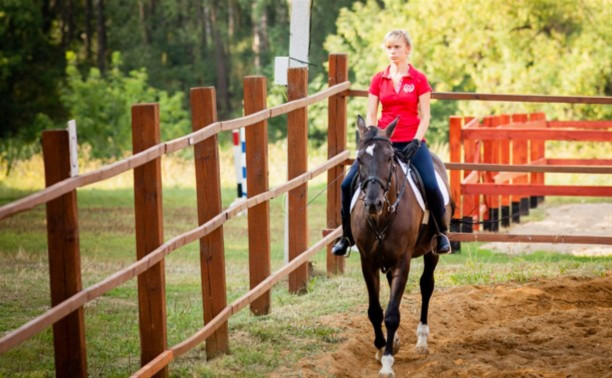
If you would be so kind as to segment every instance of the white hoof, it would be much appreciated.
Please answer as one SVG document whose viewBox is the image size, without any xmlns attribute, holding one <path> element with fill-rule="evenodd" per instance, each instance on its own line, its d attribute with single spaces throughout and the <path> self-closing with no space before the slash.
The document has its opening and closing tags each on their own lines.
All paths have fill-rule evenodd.
<svg viewBox="0 0 612 378">
<path fill-rule="evenodd" d="M 379 372 L 379 378 L 394 378 L 395 374 L 392 368 L 393 362 L 394 364 L 394 360 L 393 356 L 389 355 L 384 355 L 381 360 L 382 364 L 382 368 Z"/>
<path fill-rule="evenodd" d="M 417 339 L 416 352 L 420 354 L 427 354 L 428 352 L 428 345 L 427 341 L 429 333 L 429 326 L 425 324 L 419 323 L 419 325 L 417 329 Z"/>
<path fill-rule="evenodd" d="M 384 347 L 377 350 L 375 357 L 376 361 L 380 362 L 384 352 Z"/>
<path fill-rule="evenodd" d="M 396 332 L 395 336 L 394 334 L 393 349 L 393 355 L 395 355 L 399 352 L 401 345 L 400 339 Z"/>
</svg>

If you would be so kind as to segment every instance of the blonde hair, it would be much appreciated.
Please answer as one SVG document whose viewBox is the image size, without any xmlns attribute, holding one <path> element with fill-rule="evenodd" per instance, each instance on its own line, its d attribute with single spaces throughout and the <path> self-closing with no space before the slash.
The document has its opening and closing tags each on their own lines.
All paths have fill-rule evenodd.
<svg viewBox="0 0 612 378">
<path fill-rule="evenodd" d="M 409 35 L 405 30 L 398 29 L 388 32 L 385 36 L 383 42 L 383 47 L 384 49 L 386 43 L 391 40 L 400 39 L 401 39 L 408 45 L 406 46 L 412 47 L 412 43 L 411 39 Z"/>
</svg>

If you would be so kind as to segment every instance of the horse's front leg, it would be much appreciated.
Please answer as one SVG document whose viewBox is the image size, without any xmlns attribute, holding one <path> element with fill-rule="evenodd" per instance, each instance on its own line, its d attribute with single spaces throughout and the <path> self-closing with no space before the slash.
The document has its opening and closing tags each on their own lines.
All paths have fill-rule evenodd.
<svg viewBox="0 0 612 378">
<path fill-rule="evenodd" d="M 395 375 L 392 368 L 394 361 L 393 353 L 394 351 L 396 333 L 400 323 L 400 314 L 399 307 L 405 288 L 407 282 L 410 265 L 410 259 L 408 253 L 398 262 L 398 266 L 391 271 L 390 284 L 390 300 L 385 315 L 385 324 L 387 331 L 387 340 L 383 356 L 381 359 L 382 367 L 379 373 L 379 377 L 394 377 Z"/>
<path fill-rule="evenodd" d="M 384 335 L 382 331 L 383 311 L 379 301 L 380 280 L 378 270 L 375 264 L 362 260 L 362 272 L 366 283 L 369 299 L 368 316 L 374 330 L 375 336 L 374 344 L 377 350 L 377 351 L 384 347 L 386 343 Z M 377 352 L 376 357 L 379 360 L 379 353 Z"/>
<path fill-rule="evenodd" d="M 439 256 L 431 252 L 424 255 L 424 270 L 420 280 L 420 285 L 422 301 L 420 322 L 417 329 L 417 338 L 416 352 L 425 354 L 428 353 L 428 345 L 427 341 L 429 334 L 429 327 L 427 323 L 429 302 L 433 292 L 435 283 L 434 278 L 434 272 L 439 259 Z"/>
</svg>

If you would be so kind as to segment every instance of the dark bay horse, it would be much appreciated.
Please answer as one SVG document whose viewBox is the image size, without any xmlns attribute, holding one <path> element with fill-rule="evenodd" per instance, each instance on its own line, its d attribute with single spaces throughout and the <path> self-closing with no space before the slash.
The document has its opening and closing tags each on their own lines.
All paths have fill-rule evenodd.
<svg viewBox="0 0 612 378">
<path fill-rule="evenodd" d="M 369 298 L 368 316 L 373 326 L 375 335 L 374 345 L 377 349 L 376 357 L 383 364 L 378 376 L 385 377 L 393 377 L 393 356 L 399 349 L 399 339 L 396 333 L 400 322 L 399 307 L 408 277 L 411 259 L 424 256 L 424 270 L 420 280 L 422 300 L 420 323 L 417 329 L 417 352 L 427 353 L 427 338 L 430 332 L 427 323 L 428 306 L 434 287 L 434 273 L 439 257 L 432 251 L 431 240 L 434 235 L 433 226 L 429 225 L 423 235 L 419 236 L 419 229 L 425 215 L 406 179 L 390 140 L 397 123 L 397 118 L 384 131 L 374 126 L 366 127 L 364 119 L 359 115 L 357 124 L 360 135 L 360 143 L 357 158 L 359 169 L 360 193 L 351 214 L 351 224 L 353 236 L 361 257 L 362 271 L 367 287 Z M 382 329 L 383 313 L 379 298 L 380 280 L 380 271 L 385 273 L 390 287 L 390 299 L 384 317 L 384 321 L 387 332 L 386 339 Z M 448 181 L 443 163 L 438 157 L 432 154 L 436 170 L 448 188 Z M 449 205 L 446 212 L 447 222 L 450 223 L 451 210 Z"/>
</svg>

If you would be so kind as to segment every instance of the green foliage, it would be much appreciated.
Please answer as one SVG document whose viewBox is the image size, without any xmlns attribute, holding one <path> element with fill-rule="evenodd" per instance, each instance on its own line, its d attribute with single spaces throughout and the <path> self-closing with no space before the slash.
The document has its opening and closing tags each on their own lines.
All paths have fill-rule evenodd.
<svg viewBox="0 0 612 378">
<path fill-rule="evenodd" d="M 115 51 L 112 58 L 112 65 L 106 76 L 102 76 L 97 68 L 91 68 L 87 77 L 82 77 L 77 67 L 76 56 L 72 53 L 67 53 L 67 86 L 62 89 L 61 98 L 63 103 L 77 123 L 79 143 L 91 146 L 90 157 L 106 159 L 120 157 L 127 151 L 131 150 L 131 106 L 136 103 L 159 102 L 162 139 L 167 140 L 186 134 L 190 125 L 187 112 L 182 108 L 183 92 L 177 92 L 171 96 L 165 91 L 157 90 L 147 84 L 147 75 L 145 69 L 131 71 L 126 75 L 120 70 L 121 55 Z"/>
<path fill-rule="evenodd" d="M 609 25 L 612 9 L 609 3 L 596 0 L 585 0 L 578 4 L 571 0 L 524 0 L 519 3 L 483 0 L 460 0 L 449 2 L 442 0 L 405 2 L 400 0 L 370 1 L 365 4 L 357 3 L 349 9 L 342 9 L 337 21 L 338 34 L 327 37 L 325 46 L 328 51 L 347 52 L 350 57 L 350 66 L 355 87 L 366 88 L 373 74 L 388 64 L 385 56 L 379 48 L 387 31 L 396 28 L 407 29 L 413 38 L 412 64 L 425 72 L 435 91 L 472 91 L 484 93 L 539 93 L 553 95 L 612 95 L 612 63 L 611 56 L 612 36 Z M 445 134 L 448 114 L 457 111 L 461 114 L 480 116 L 503 112 L 544 110 L 549 118 L 599 119 L 612 117 L 612 108 L 603 106 L 588 106 L 554 105 L 465 101 L 458 103 L 458 109 L 448 103 L 434 102 L 432 112 L 434 136 Z"/>
</svg>

